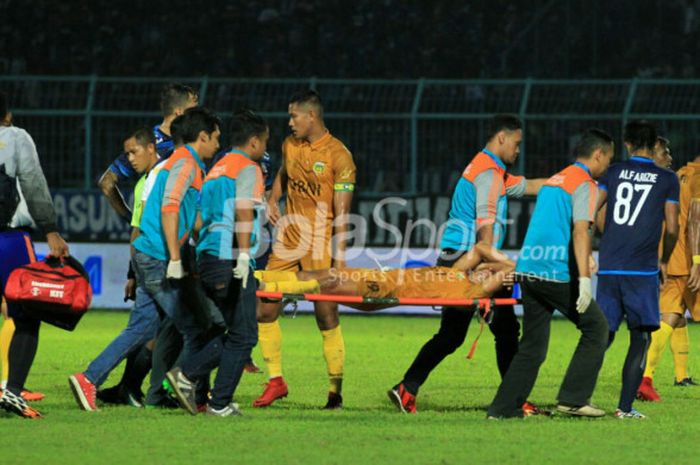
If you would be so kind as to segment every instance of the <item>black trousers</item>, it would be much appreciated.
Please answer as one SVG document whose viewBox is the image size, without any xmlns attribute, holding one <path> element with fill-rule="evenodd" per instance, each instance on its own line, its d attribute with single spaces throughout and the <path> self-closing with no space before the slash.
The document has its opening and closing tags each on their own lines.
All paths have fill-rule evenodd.
<svg viewBox="0 0 700 465">
<path fill-rule="evenodd" d="M 416 394 L 431 372 L 445 357 L 453 353 L 464 343 L 470 322 L 476 309 L 472 308 L 465 308 L 445 307 L 442 312 L 440 327 L 438 331 L 421 349 L 405 374 L 402 382 L 409 392 Z M 513 306 L 502 306 L 494 309 L 494 315 L 489 327 L 495 337 L 497 362 L 501 378 L 505 375 L 518 349 L 519 326 Z M 454 251 L 446 250 L 441 255 L 436 265 L 451 267 L 459 257 Z M 501 291 L 493 297 L 510 297 L 509 291 Z M 445 259 L 446 254 L 451 259 Z"/>
<path fill-rule="evenodd" d="M 537 378 L 539 369 L 546 357 L 550 335 L 551 318 L 554 310 L 558 310 L 578 327 L 581 333 L 578 344 L 565 375 L 557 397 L 559 403 L 571 406 L 581 406 L 589 403 L 594 390 L 607 346 L 608 336 L 608 326 L 606 318 L 594 299 L 583 314 L 579 314 L 576 309 L 576 301 L 578 297 L 578 282 L 561 283 L 530 279 L 521 282 L 524 308 L 523 334 L 518 351 L 509 368 L 488 411 L 489 416 L 508 417 L 522 416 L 522 405 L 529 395 Z"/>
</svg>

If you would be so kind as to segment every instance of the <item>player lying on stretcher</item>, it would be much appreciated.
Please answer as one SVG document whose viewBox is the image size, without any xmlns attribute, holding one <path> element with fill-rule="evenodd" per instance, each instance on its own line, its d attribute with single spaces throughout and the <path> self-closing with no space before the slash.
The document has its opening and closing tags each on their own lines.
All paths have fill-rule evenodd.
<svg viewBox="0 0 700 465">
<path fill-rule="evenodd" d="M 471 250 L 460 257 L 451 268 L 436 266 L 386 270 L 362 268 L 350 268 L 292 272 L 288 271 L 256 271 L 255 276 L 260 282 L 259 289 L 264 291 L 301 294 L 306 293 L 349 296 L 360 296 L 370 298 L 413 298 L 469 300 L 489 297 L 504 285 L 512 284 L 514 263 L 503 254 L 485 243 L 477 243 Z M 362 311 L 374 311 L 393 306 L 396 304 L 344 304 Z"/>
</svg>

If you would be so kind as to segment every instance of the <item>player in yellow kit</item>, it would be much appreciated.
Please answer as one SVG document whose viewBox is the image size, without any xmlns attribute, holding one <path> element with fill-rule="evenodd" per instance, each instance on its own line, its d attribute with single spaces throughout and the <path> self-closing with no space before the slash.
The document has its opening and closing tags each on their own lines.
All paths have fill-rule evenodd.
<svg viewBox="0 0 700 465">
<path fill-rule="evenodd" d="M 268 204 L 270 221 L 278 227 L 278 234 L 266 270 L 271 271 L 292 271 L 343 268 L 345 243 L 342 238 L 350 226 L 342 218 L 349 213 L 355 184 L 356 170 L 351 154 L 341 141 L 331 135 L 324 123 L 322 103 L 319 94 L 310 90 L 292 96 L 289 106 L 289 123 L 292 133 L 282 144 L 282 165 L 275 179 Z M 287 395 L 288 387 L 282 376 L 281 349 L 281 330 L 278 319 L 280 308 L 279 303 L 259 302 L 258 307 L 259 341 L 270 379 L 263 393 L 254 403 L 254 407 L 264 407 Z M 323 350 L 330 380 L 327 409 L 342 408 L 341 394 L 344 360 L 344 342 L 340 328 L 337 304 L 329 302 L 316 302 L 314 306 L 317 324 L 323 338 Z M 286 214 L 281 217 L 278 204 L 283 192 L 287 193 Z M 341 239 L 333 245 L 331 239 L 334 235 Z"/>
<path fill-rule="evenodd" d="M 694 320 L 700 319 L 700 300 L 696 299 L 696 293 L 689 288 L 688 281 L 690 276 L 692 257 L 691 245 L 688 241 L 690 207 L 693 199 L 700 199 L 700 155 L 677 171 L 680 183 L 679 237 L 667 266 L 666 272 L 668 277 L 661 290 L 660 299 L 661 322 L 660 329 L 652 333 L 652 340 L 647 357 L 647 363 L 643 379 L 637 394 L 640 399 L 650 401 L 659 401 L 660 397 L 653 385 L 653 375 L 670 340 L 674 358 L 675 374 L 674 386 L 689 386 L 697 384 L 689 377 L 687 365 L 689 344 L 688 339 L 687 321 L 685 317 L 686 310 L 690 311 Z M 657 165 L 668 168 L 672 161 L 668 139 L 659 138 L 655 151 L 654 160 Z"/>
<path fill-rule="evenodd" d="M 254 273 L 261 282 L 261 290 L 288 293 L 315 293 L 344 296 L 359 296 L 372 299 L 393 299 L 410 298 L 464 300 L 485 298 L 490 296 L 511 279 L 515 264 L 501 253 L 486 243 L 480 241 L 451 267 L 440 266 L 382 270 L 378 269 L 352 268 L 291 272 L 285 273 L 264 271 Z M 397 305 L 391 302 L 369 302 L 360 304 L 349 303 L 345 304 L 364 311 L 374 311 Z"/>
</svg>

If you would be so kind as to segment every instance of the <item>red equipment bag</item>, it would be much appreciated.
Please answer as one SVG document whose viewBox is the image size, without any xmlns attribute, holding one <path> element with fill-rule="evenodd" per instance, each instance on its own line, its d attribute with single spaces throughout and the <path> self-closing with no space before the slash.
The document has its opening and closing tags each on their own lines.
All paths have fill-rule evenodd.
<svg viewBox="0 0 700 465">
<path fill-rule="evenodd" d="M 24 312 L 33 317 L 71 332 L 89 307 L 92 299 L 92 291 L 88 276 L 80 262 L 72 257 L 48 257 L 44 260 L 32 263 L 13 270 L 9 277 L 5 289 L 5 297 L 9 300 L 21 304 Z"/>
</svg>

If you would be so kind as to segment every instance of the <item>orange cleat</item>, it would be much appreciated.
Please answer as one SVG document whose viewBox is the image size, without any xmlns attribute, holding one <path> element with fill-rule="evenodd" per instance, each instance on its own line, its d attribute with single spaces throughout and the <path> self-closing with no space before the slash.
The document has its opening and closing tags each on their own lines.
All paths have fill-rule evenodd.
<svg viewBox="0 0 700 465">
<path fill-rule="evenodd" d="M 23 390 L 21 394 L 21 395 L 26 401 L 31 402 L 37 402 L 42 400 L 46 397 L 43 393 L 30 391 L 31 390 Z"/>
<path fill-rule="evenodd" d="M 643 377 L 642 381 L 638 389 L 637 394 L 637 399 L 645 401 L 654 402 L 658 402 L 662 400 L 660 396 L 653 386 L 652 378 L 648 377 Z"/>
<path fill-rule="evenodd" d="M 281 375 L 280 377 L 271 378 L 267 384 L 263 394 L 253 402 L 253 407 L 266 407 L 272 404 L 275 400 L 287 397 L 288 393 L 288 387 Z"/>
<path fill-rule="evenodd" d="M 524 417 L 536 416 L 539 415 L 546 416 L 550 416 L 553 414 L 549 411 L 541 409 L 534 404 L 526 400 L 522 407 Z"/>
<path fill-rule="evenodd" d="M 18 396 L 7 390 L 2 390 L 0 393 L 0 407 L 6 411 L 27 419 L 39 419 L 43 417 L 40 412 L 32 407 L 30 407 L 22 397 Z"/>
</svg>

